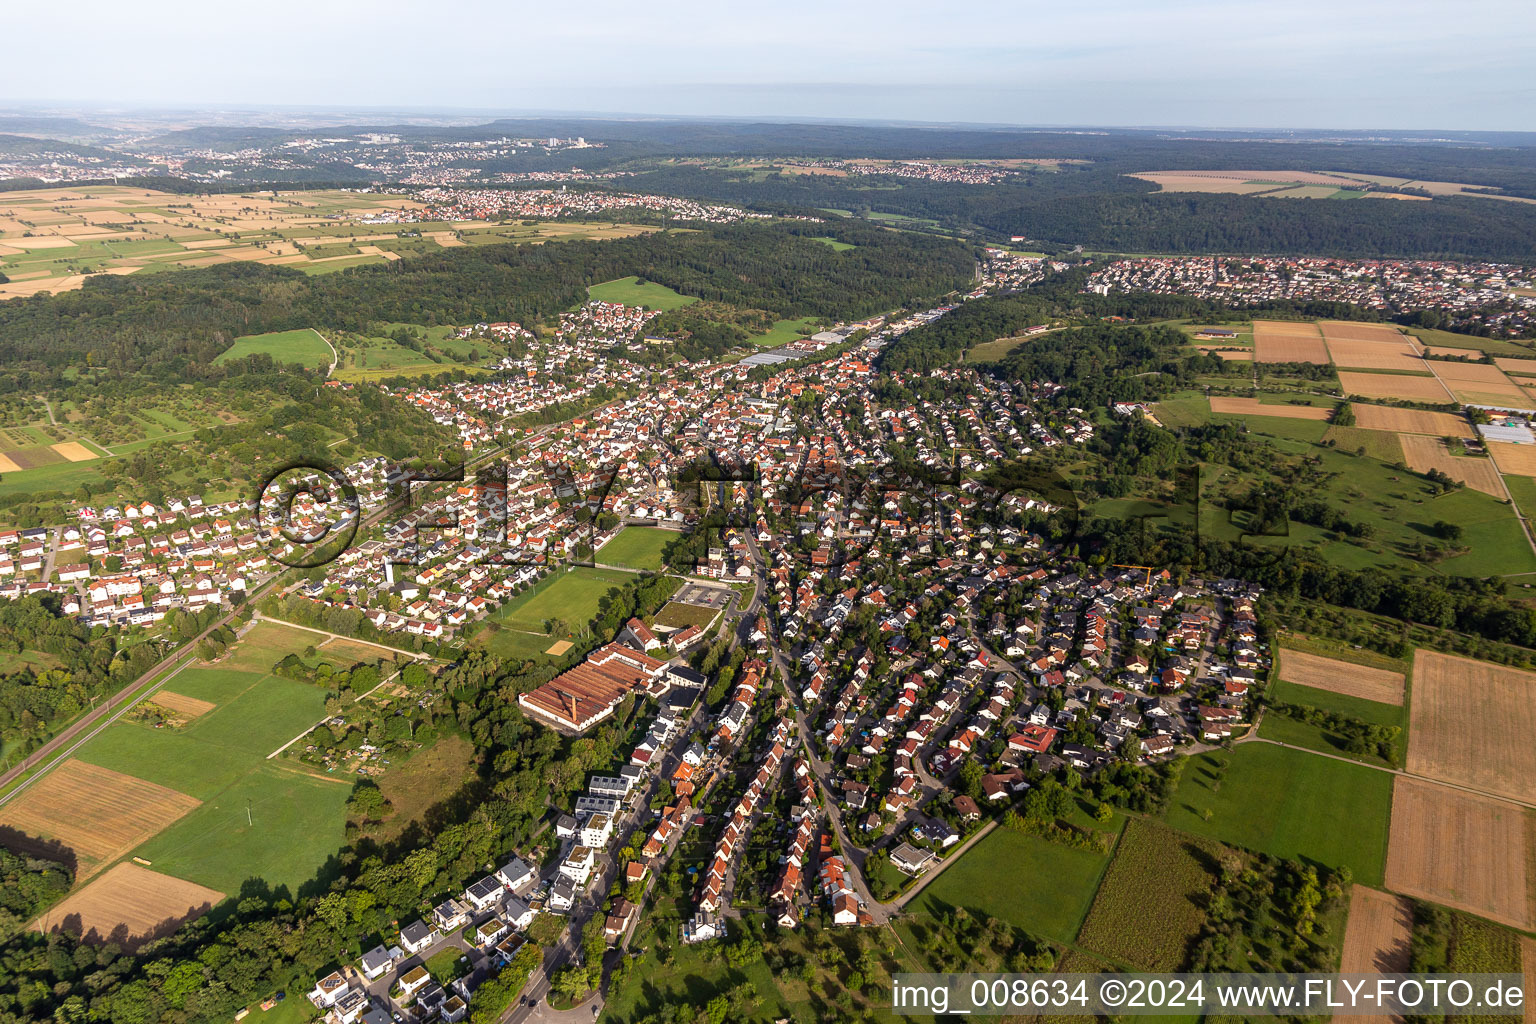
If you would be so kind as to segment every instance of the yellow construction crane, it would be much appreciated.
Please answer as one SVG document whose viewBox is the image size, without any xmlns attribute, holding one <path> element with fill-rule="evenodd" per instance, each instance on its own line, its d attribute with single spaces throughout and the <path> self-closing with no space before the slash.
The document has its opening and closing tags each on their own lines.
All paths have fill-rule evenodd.
<svg viewBox="0 0 1536 1024">
<path fill-rule="evenodd" d="M 1145 570 L 1147 574 L 1146 584 L 1149 589 L 1150 587 L 1151 576 L 1156 567 L 1140 565 L 1116 564 L 1112 564 L 1112 567 L 1123 568 L 1129 568 Z"/>
</svg>

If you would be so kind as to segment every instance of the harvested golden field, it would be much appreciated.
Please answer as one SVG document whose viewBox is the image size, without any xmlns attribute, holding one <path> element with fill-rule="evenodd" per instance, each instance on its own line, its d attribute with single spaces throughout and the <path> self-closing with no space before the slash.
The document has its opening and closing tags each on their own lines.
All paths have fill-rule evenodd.
<svg viewBox="0 0 1536 1024">
<path fill-rule="evenodd" d="M 1451 454 L 1440 437 L 1415 434 L 1405 434 L 1400 437 L 1406 463 L 1413 470 L 1421 473 L 1436 469 L 1472 488 L 1502 500 L 1507 496 L 1493 459 L 1485 457 L 1458 457 Z"/>
<path fill-rule="evenodd" d="M 1217 177 L 1209 173 L 1194 172 L 1190 173 L 1169 172 L 1165 173 L 1139 173 L 1130 176 L 1157 184 L 1163 192 L 1185 192 L 1246 194 L 1267 191 L 1276 187 L 1274 182 L 1248 180 L 1244 178 Z"/>
<path fill-rule="evenodd" d="M 1426 364 L 1445 382 L 1473 382 L 1499 384 L 1510 384 L 1509 379 L 1499 367 L 1490 364 L 1441 360 L 1431 360 Z"/>
<path fill-rule="evenodd" d="M 1402 674 L 1382 669 L 1368 667 L 1287 648 L 1280 647 L 1279 676 L 1283 681 L 1375 701 L 1401 706 L 1404 698 L 1405 679 Z"/>
<path fill-rule="evenodd" d="M 1466 404 L 1518 410 L 1534 408 L 1531 397 L 1522 389 L 1512 383 L 1506 384 L 1475 382 L 1449 381 L 1448 384 L 1457 401 Z"/>
<path fill-rule="evenodd" d="M 1488 441 L 1486 446 L 1501 472 L 1514 475 L 1536 476 L 1536 445 L 1519 444 L 1500 441 Z"/>
<path fill-rule="evenodd" d="M 1256 323 L 1255 334 L 1254 359 L 1259 362 L 1276 363 L 1308 363 L 1324 365 L 1330 362 L 1329 352 L 1321 336 L 1315 333 L 1311 336 L 1289 332 L 1272 332 L 1260 329 Z"/>
<path fill-rule="evenodd" d="M 1536 673 L 1420 649 L 1415 654 L 1407 768 L 1413 774 L 1466 786 L 1480 792 L 1536 803 L 1536 685 Z"/>
<path fill-rule="evenodd" d="M 1454 399 L 1437 377 L 1430 376 L 1413 376 L 1393 374 L 1361 373 L 1340 370 L 1339 377 L 1344 394 L 1366 398 L 1397 399 L 1433 403 L 1446 403 Z"/>
<path fill-rule="evenodd" d="M 1305 337 L 1321 337 L 1321 332 L 1317 324 L 1309 321 L 1274 320 L 1256 320 L 1252 321 L 1253 330 L 1257 332 L 1261 330 L 1267 333 L 1277 335 L 1289 335 Z"/>
<path fill-rule="evenodd" d="M 1277 404 L 1273 405 L 1260 403 L 1257 399 L 1213 396 L 1209 400 L 1211 411 L 1217 413 L 1244 415 L 1258 415 L 1284 418 L 1326 421 L 1331 417 L 1332 410 L 1324 407 L 1305 405 Z"/>
<path fill-rule="evenodd" d="M 1474 436 L 1474 430 L 1465 418 L 1455 414 L 1354 403 L 1353 408 L 1357 427 L 1400 433 L 1414 433 L 1441 436 Z"/>
<path fill-rule="evenodd" d="M 1326 342 L 1333 362 L 1340 367 L 1364 368 L 1393 370 L 1411 373 L 1424 370 L 1425 366 L 1424 360 L 1412 349 L 1398 342 L 1381 341 L 1340 340 L 1329 337 Z"/>
<path fill-rule="evenodd" d="M 50 446 L 53 450 L 71 462 L 91 461 L 99 457 L 83 444 L 76 441 L 71 441 L 54 444 Z"/>
<path fill-rule="evenodd" d="M 1407 899 L 1356 883 L 1352 888 L 1340 969 L 1341 973 L 1405 973 L 1409 970 L 1410 944 L 1412 929 L 1412 907 Z"/>
<path fill-rule="evenodd" d="M 1536 359 L 1514 358 L 1502 358 L 1495 358 L 1495 365 L 1509 374 L 1525 376 L 1536 376 Z"/>
<path fill-rule="evenodd" d="M 1395 782 L 1385 880 L 1388 889 L 1485 917 L 1524 931 L 1532 926 L 1527 855 L 1530 828 L 1527 809 L 1514 804 L 1476 795 L 1402 775 Z"/>
<path fill-rule="evenodd" d="M 1342 340 L 1406 343 L 1413 352 L 1418 351 L 1414 338 L 1392 325 L 1344 321 L 1320 321 L 1318 327 L 1329 341 Z"/>
<path fill-rule="evenodd" d="M 150 698 L 151 702 L 188 719 L 195 719 L 216 707 L 215 703 L 161 689 Z"/>
<path fill-rule="evenodd" d="M 71 758 L 0 807 L 0 825 L 7 825 L 29 834 L 57 840 L 74 851 L 79 861 L 78 877 L 86 878 L 107 862 L 118 858 L 199 806 L 201 801 L 177 791 Z"/>
<path fill-rule="evenodd" d="M 87 885 L 75 891 L 32 925 L 41 932 L 62 931 L 103 940 L 114 938 L 127 948 L 168 933 L 185 920 L 206 911 L 225 897 L 222 892 L 125 862 L 117 865 Z"/>
</svg>

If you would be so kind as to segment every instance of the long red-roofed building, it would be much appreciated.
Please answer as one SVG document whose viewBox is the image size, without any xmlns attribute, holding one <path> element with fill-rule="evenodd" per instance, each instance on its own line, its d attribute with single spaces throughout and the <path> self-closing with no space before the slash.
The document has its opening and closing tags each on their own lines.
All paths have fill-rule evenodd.
<svg viewBox="0 0 1536 1024">
<path fill-rule="evenodd" d="M 591 653 L 585 661 L 547 683 L 519 696 L 519 705 L 528 713 L 558 728 L 579 733 L 611 714 L 614 708 L 634 690 L 644 690 L 657 696 L 666 690 L 667 683 L 664 677 L 665 663 L 624 645 L 611 643 Z"/>
</svg>

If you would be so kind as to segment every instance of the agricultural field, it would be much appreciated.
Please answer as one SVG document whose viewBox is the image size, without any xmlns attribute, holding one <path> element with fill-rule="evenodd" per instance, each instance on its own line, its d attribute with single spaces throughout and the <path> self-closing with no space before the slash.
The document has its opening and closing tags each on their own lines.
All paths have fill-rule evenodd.
<svg viewBox="0 0 1536 1024">
<path fill-rule="evenodd" d="M 413 196 L 334 191 L 185 195 L 121 186 L 95 186 L 7 192 L 0 200 L 0 271 L 11 280 L 0 285 L 0 299 L 80 288 L 90 274 L 140 274 L 239 262 L 287 266 L 308 273 L 326 273 L 366 264 L 381 264 L 462 245 L 510 243 L 533 244 L 559 239 L 624 237 L 656 229 L 642 225 L 571 221 L 503 224 L 475 221 L 366 224 L 364 219 L 422 207 Z"/>
<path fill-rule="evenodd" d="M 1330 362 L 1330 356 L 1322 335 L 1317 326 L 1309 322 L 1255 320 L 1253 324 L 1254 340 L 1254 359 L 1259 362 L 1282 363 L 1306 362 L 1322 365 Z"/>
<path fill-rule="evenodd" d="M 1176 828 L 1279 857 L 1311 859 L 1332 867 L 1349 866 L 1358 881 L 1379 886 L 1383 877 L 1393 776 L 1375 769 L 1262 741 L 1240 743 L 1229 751 L 1213 751 L 1190 758 L 1166 815 L 1167 822 Z"/>
<path fill-rule="evenodd" d="M 318 332 L 310 328 L 237 338 L 231 346 L 215 358 L 214 363 L 219 364 L 263 353 L 279 363 L 296 363 L 312 369 L 329 367 L 334 359 L 332 349 Z"/>
<path fill-rule="evenodd" d="M 1291 474 L 1326 477 L 1327 483 L 1315 492 L 1351 521 L 1369 525 L 1370 537 L 1364 541 L 1291 520 L 1285 545 L 1314 547 L 1326 560 L 1345 568 L 1363 568 L 1373 565 L 1409 572 L 1469 576 L 1516 574 L 1536 570 L 1536 558 L 1509 504 L 1468 487 L 1439 494 L 1420 479 L 1374 459 L 1357 457 L 1350 448 L 1327 448 L 1317 444 L 1332 427 L 1320 422 L 1255 416 L 1243 419 L 1252 433 L 1274 438 L 1272 447 L 1296 459 L 1282 460 L 1262 472 L 1243 472 L 1231 467 L 1209 466 L 1200 475 L 1205 502 L 1200 529 L 1211 537 L 1237 541 L 1243 518 L 1222 511 L 1231 496 L 1240 496 L 1255 484 L 1285 479 Z M 1423 548 L 1427 527 L 1441 519 L 1462 525 L 1463 536 L 1432 560 L 1424 558 Z"/>
<path fill-rule="evenodd" d="M 1403 674 L 1337 660 L 1281 646 L 1279 650 L 1279 678 L 1283 681 L 1373 701 L 1397 705 L 1403 705 L 1405 680 Z"/>
<path fill-rule="evenodd" d="M 1428 363 L 1447 389 L 1463 404 L 1502 406 L 1508 408 L 1531 408 L 1533 404 L 1530 396 L 1496 366 L 1479 363 L 1465 363 L 1441 360 Z"/>
<path fill-rule="evenodd" d="M 1490 455 L 1502 473 L 1510 475 L 1529 476 L 1536 476 L 1536 446 L 1498 441 L 1488 441 L 1487 446 Z"/>
<path fill-rule="evenodd" d="M 1368 745 L 1364 751 L 1351 743 L 1349 736 L 1328 726 L 1272 711 L 1266 713 L 1258 730 L 1261 738 L 1385 768 L 1401 768 L 1406 746 L 1406 712 L 1401 706 L 1356 698 L 1329 691 L 1275 680 L 1269 693 L 1273 700 L 1346 716 L 1376 726 L 1400 729 L 1386 757 L 1376 747 Z"/>
<path fill-rule="evenodd" d="M 1189 946 L 1206 918 L 1202 900 L 1212 884 L 1221 855 L 1221 846 L 1142 819 L 1129 820 L 1078 937 L 1078 944 L 1115 962 L 1146 971 L 1171 973 L 1185 965 Z"/>
<path fill-rule="evenodd" d="M 1400 896 L 1356 884 L 1352 889 L 1340 969 L 1341 973 L 1406 973 L 1410 968 L 1410 946 L 1413 924 L 1412 905 Z"/>
<path fill-rule="evenodd" d="M 594 561 L 602 564 L 641 570 L 659 570 L 664 566 L 663 553 L 665 548 L 681 535 L 676 531 L 653 527 L 627 526 L 594 553 Z"/>
<path fill-rule="evenodd" d="M 1247 416 L 1257 415 L 1281 418 L 1326 421 L 1332 416 L 1331 408 L 1307 404 L 1265 404 L 1254 398 L 1243 398 L 1212 396 L 1209 400 L 1211 413 Z"/>
<path fill-rule="evenodd" d="M 697 302 L 697 297 L 681 295 L 669 287 L 648 281 L 643 282 L 637 277 L 633 276 L 590 286 L 587 290 L 590 299 L 633 306 L 639 306 L 649 309 L 664 312 Z"/>
<path fill-rule="evenodd" d="M 1330 426 L 1323 436 L 1324 443 L 1330 442 L 1339 449 L 1356 453 L 1390 465 L 1404 460 L 1403 448 L 1398 435 L 1384 431 L 1345 426 Z"/>
<path fill-rule="evenodd" d="M 61 844 L 74 853 L 78 880 L 87 879 L 155 834 L 197 809 L 202 801 L 174 789 L 72 758 L 27 787 L 0 809 L 0 825 Z"/>
<path fill-rule="evenodd" d="M 115 892 L 163 888 L 172 904 L 187 898 L 187 894 L 238 892 L 252 878 L 296 893 L 343 844 L 344 807 L 352 788 L 352 778 L 329 775 L 271 756 L 327 715 L 324 686 L 271 675 L 272 665 L 291 653 L 349 668 L 361 660 L 377 663 L 387 675 L 391 652 L 371 647 L 362 657 L 354 644 L 331 651 L 323 634 L 266 621 L 257 624 L 216 663 L 193 663 L 168 677 L 161 689 L 81 746 L 76 758 L 40 778 L 0 808 L 0 822 L 44 841 L 54 840 L 76 851 L 81 884 L 98 875 L 115 879 L 111 885 L 75 893 L 93 908 L 91 919 L 105 935 L 119 924 L 137 930 L 145 922 L 127 913 L 115 924 L 105 918 L 123 905 Z M 202 904 L 201 898 L 168 909 L 169 904 L 146 902 L 157 918 L 151 925 Z M 131 855 L 133 863 L 152 870 L 140 875 L 119 870 Z"/>
<path fill-rule="evenodd" d="M 1530 740 L 1536 733 L 1536 673 L 1420 649 L 1415 656 L 1410 736 L 1407 766 L 1414 774 L 1466 786 L 1476 791 L 1536 803 L 1536 744 Z"/>
<path fill-rule="evenodd" d="M 1331 171 L 1215 170 L 1141 171 L 1129 176 L 1157 184 L 1162 192 L 1226 193 L 1266 198 L 1356 199 L 1373 198 L 1408 201 L 1428 201 L 1433 197 L 1463 195 L 1516 202 L 1532 202 L 1528 199 L 1500 194 L 1498 190 L 1479 185 Z M 1405 187 L 1428 192 L 1428 196 L 1399 191 Z"/>
<path fill-rule="evenodd" d="M 1420 343 L 1428 348 L 1439 348 L 1457 350 L 1473 350 L 1497 357 L 1502 356 L 1517 358 L 1536 358 L 1536 348 L 1528 341 L 1506 341 L 1434 329 L 1412 327 L 1407 329 Z"/>
<path fill-rule="evenodd" d="M 201 914 L 223 899 L 226 893 L 147 869 L 131 862 L 122 862 L 88 884 L 72 893 L 34 924 L 39 930 L 47 932 L 61 929 L 87 936 L 94 934 L 103 940 L 111 938 L 130 948 L 147 939 L 169 932 L 186 919 Z"/>
<path fill-rule="evenodd" d="M 1533 828 L 1530 811 L 1520 806 L 1404 776 L 1398 778 L 1394 795 L 1386 883 L 1392 890 L 1469 912 L 1524 930 L 1536 925 L 1532 911 L 1535 879 L 1529 877 L 1529 845 Z"/>
<path fill-rule="evenodd" d="M 1003 920 L 1032 934 L 1058 943 L 1070 943 L 1080 930 L 1110 859 L 1109 855 L 1069 847 L 1038 837 L 997 827 L 921 891 L 908 906 L 909 912 L 945 916 L 957 907 Z M 997 886 L 997 879 L 1005 877 L 1013 880 L 1008 886 Z"/>
<path fill-rule="evenodd" d="M 1505 490 L 1497 468 L 1491 458 L 1455 456 L 1447 448 L 1442 438 L 1406 433 L 1400 437 L 1404 460 L 1410 469 L 1422 473 L 1437 470 L 1474 489 L 1499 499 L 1504 499 Z"/>
<path fill-rule="evenodd" d="M 1433 404 L 1450 403 L 1456 400 L 1439 378 L 1427 375 L 1417 375 L 1355 372 L 1340 370 L 1339 375 L 1341 387 L 1347 396 L 1371 399 L 1395 399 Z"/>
<path fill-rule="evenodd" d="M 1463 416 L 1448 413 L 1356 403 L 1352 403 L 1357 428 L 1401 433 L 1443 436 L 1473 436 L 1473 428 Z"/>
</svg>

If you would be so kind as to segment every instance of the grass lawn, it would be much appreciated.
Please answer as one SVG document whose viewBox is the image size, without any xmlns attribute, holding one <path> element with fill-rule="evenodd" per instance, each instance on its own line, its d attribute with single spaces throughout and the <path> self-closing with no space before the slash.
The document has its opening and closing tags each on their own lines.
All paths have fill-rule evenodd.
<svg viewBox="0 0 1536 1024">
<path fill-rule="evenodd" d="M 673 601 L 663 606 L 653 618 L 651 624 L 680 629 L 690 625 L 696 625 L 702 630 L 714 621 L 721 610 L 682 603 Z"/>
<path fill-rule="evenodd" d="M 809 336 L 817 331 L 814 325 L 819 321 L 814 317 L 804 317 L 798 320 L 780 320 L 766 333 L 750 339 L 751 343 L 757 346 L 766 348 L 777 347 Z"/>
<path fill-rule="evenodd" d="M 856 248 L 855 244 L 843 242 L 829 236 L 817 236 L 812 239 L 827 245 L 837 251 L 845 251 L 851 249 Z"/>
<path fill-rule="evenodd" d="M 1391 802 L 1392 774 L 1367 767 L 1261 742 L 1248 742 L 1227 751 L 1213 751 L 1190 759 L 1165 819 L 1176 828 L 1276 856 L 1308 859 L 1333 867 L 1349 865 L 1357 881 L 1378 887 L 1382 882 Z"/>
<path fill-rule="evenodd" d="M 494 615 L 495 620 L 513 629 L 542 632 L 548 619 L 563 619 L 574 631 L 583 628 L 597 616 L 599 600 L 610 590 L 634 579 L 632 574 L 616 570 L 580 567 L 564 572 L 557 572 L 501 607 Z"/>
<path fill-rule="evenodd" d="M 1059 942 L 1072 942 L 1080 928 L 1111 857 L 1062 845 L 999 827 L 960 857 L 914 899 L 908 908 L 916 913 L 945 914 L 952 907 L 965 907 L 971 912 L 999 918 L 1040 937 Z"/>
<path fill-rule="evenodd" d="M 54 491 L 73 492 L 83 484 L 96 483 L 104 479 L 99 469 L 100 461 L 69 462 L 65 461 L 26 470 L 4 473 L 0 480 L 0 497 L 19 493 L 28 495 Z M 4 514 L 0 512 L 0 522 L 5 522 Z"/>
<path fill-rule="evenodd" d="M 344 843 L 344 806 L 351 792 L 350 780 L 326 780 L 271 764 L 263 763 L 134 852 L 153 864 L 154 869 L 235 894 L 246 880 L 259 877 L 274 886 L 286 886 L 296 893 Z"/>
<path fill-rule="evenodd" d="M 682 295 L 668 287 L 652 282 L 641 283 L 638 277 L 632 276 L 591 286 L 587 290 L 590 299 L 633 306 L 641 306 L 652 310 L 667 311 L 691 304 L 698 301 L 697 297 Z"/>
<path fill-rule="evenodd" d="M 322 776 L 266 759 L 269 754 L 325 716 L 324 688 L 270 675 L 266 670 L 286 653 L 299 652 L 320 635 L 265 621 L 253 629 L 225 662 L 215 666 L 197 665 L 172 676 L 165 689 L 214 703 L 216 707 L 179 729 L 159 728 L 125 720 L 112 725 L 85 745 L 77 755 L 84 761 L 118 771 L 197 797 L 203 804 L 134 851 L 157 870 L 235 894 L 247 879 L 257 878 L 298 891 L 343 844 L 344 805 L 351 791 L 351 778 Z"/>
<path fill-rule="evenodd" d="M 231 347 L 218 355 L 213 362 L 219 364 L 257 354 L 268 354 L 278 363 L 296 363 L 309 367 L 328 367 L 332 360 L 331 350 L 323 339 L 313 330 L 302 329 L 237 338 Z"/>
<path fill-rule="evenodd" d="M 663 549 L 681 535 L 676 531 L 652 527 L 628 526 L 603 545 L 594 556 L 594 561 L 604 564 L 644 570 L 659 570 L 663 565 Z"/>
</svg>

